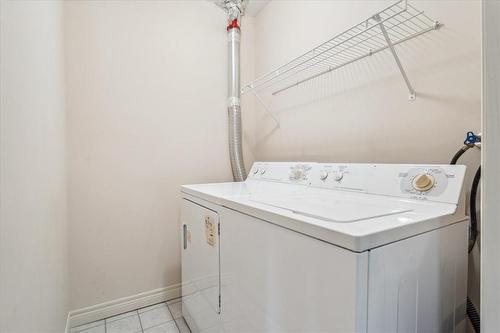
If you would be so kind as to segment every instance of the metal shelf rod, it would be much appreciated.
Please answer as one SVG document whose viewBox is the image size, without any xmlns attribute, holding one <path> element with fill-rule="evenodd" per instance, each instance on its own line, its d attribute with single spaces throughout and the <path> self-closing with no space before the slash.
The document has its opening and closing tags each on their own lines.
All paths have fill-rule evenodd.
<svg viewBox="0 0 500 333">
<path fill-rule="evenodd" d="M 379 22 L 379 26 L 386 40 L 388 46 L 393 56 L 403 78 L 407 86 L 410 93 L 409 99 L 411 100 L 415 100 L 416 96 L 415 91 L 409 80 L 405 70 L 404 69 L 400 60 L 394 47 L 394 45 L 390 38 L 384 25 L 381 21 L 380 17 L 377 15 L 374 19 Z"/>
<path fill-rule="evenodd" d="M 256 91 L 253 92 L 256 98 L 259 103 L 264 109 L 271 117 L 274 121 L 277 127 L 279 128 L 280 126 L 280 122 L 279 120 L 274 114 L 265 104 L 262 100 Z"/>
</svg>

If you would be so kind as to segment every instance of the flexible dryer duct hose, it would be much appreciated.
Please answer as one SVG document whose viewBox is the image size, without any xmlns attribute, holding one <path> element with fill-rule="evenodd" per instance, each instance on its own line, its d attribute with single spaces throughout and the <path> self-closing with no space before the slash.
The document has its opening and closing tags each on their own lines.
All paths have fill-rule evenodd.
<svg viewBox="0 0 500 333">
<path fill-rule="evenodd" d="M 231 166 L 234 180 L 237 181 L 244 181 L 246 177 L 246 172 L 245 170 L 242 152 L 242 145 L 241 122 L 241 110 L 239 106 L 231 106 L 228 108 L 229 128 L 229 145 Z"/>
<path fill-rule="evenodd" d="M 240 29 L 238 25 L 238 19 L 234 18 L 227 27 L 228 37 L 228 57 L 229 61 L 228 76 L 228 127 L 230 160 L 234 181 L 245 181 L 246 175 L 242 150 L 242 126 L 240 100 L 240 69 L 239 65 L 240 55 Z"/>
</svg>

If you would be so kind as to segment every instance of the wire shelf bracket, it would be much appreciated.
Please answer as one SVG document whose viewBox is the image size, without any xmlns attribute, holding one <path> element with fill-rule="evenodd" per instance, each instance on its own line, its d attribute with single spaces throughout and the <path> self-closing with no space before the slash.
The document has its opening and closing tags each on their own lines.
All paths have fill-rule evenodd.
<svg viewBox="0 0 500 333">
<path fill-rule="evenodd" d="M 433 30 L 439 29 L 443 24 L 428 17 L 424 12 L 416 9 L 405 0 L 400 0 L 392 5 L 320 45 L 272 71 L 243 86 L 241 90 L 242 94 L 253 92 L 264 109 L 271 114 L 279 126 L 279 122 L 271 111 L 265 106 L 257 92 L 266 89 L 272 89 L 272 96 L 277 95 L 291 88 L 331 72 L 362 59 L 369 57 L 384 50 L 389 49 L 409 91 L 409 100 L 413 101 L 416 97 L 416 93 L 409 79 L 395 48 L 399 44 Z"/>
<path fill-rule="evenodd" d="M 406 84 L 409 91 L 409 100 L 412 101 L 416 99 L 416 93 L 404 69 L 395 49 L 393 44 L 381 19 L 380 15 L 376 14 L 373 18 L 375 21 L 379 22 L 379 26 L 382 33 L 393 56 L 401 74 Z"/>
<path fill-rule="evenodd" d="M 280 122 L 276 115 L 268 108 L 256 91 L 253 91 L 253 93 L 259 103 L 263 108 L 271 117 L 275 123 L 277 128 L 280 128 Z"/>
</svg>

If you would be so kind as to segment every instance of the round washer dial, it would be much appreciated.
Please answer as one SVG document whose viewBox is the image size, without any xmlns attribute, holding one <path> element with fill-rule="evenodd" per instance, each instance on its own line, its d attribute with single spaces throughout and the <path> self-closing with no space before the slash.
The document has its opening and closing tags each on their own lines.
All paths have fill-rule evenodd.
<svg viewBox="0 0 500 333">
<path fill-rule="evenodd" d="M 438 196 L 444 192 L 448 184 L 448 179 L 445 171 L 438 167 L 431 167 L 427 168 L 413 168 L 405 172 L 400 174 L 401 179 L 400 184 L 400 189 L 402 193 L 410 194 L 420 196 Z"/>
<path fill-rule="evenodd" d="M 343 179 L 344 175 L 345 174 L 341 171 L 339 171 L 335 173 L 334 176 L 335 181 L 339 182 Z"/>
<path fill-rule="evenodd" d="M 426 173 L 422 173 L 417 175 L 413 178 L 412 184 L 414 189 L 418 191 L 427 191 L 431 189 L 434 186 L 435 182 L 435 178 L 430 174 Z"/>
</svg>

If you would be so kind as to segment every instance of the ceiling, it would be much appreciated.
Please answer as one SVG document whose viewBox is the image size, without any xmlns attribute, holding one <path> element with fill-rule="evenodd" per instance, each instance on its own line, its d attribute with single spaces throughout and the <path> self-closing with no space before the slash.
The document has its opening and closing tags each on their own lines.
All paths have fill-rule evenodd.
<svg viewBox="0 0 500 333">
<path fill-rule="evenodd" d="M 246 0 L 245 15 L 246 15 L 254 17 L 272 0 Z M 208 1 L 213 3 L 220 7 L 225 7 L 224 4 L 226 0 L 208 0 Z"/>
<path fill-rule="evenodd" d="M 272 0 L 249 0 L 247 5 L 246 7 L 245 14 L 249 16 L 255 16 Z"/>
</svg>

